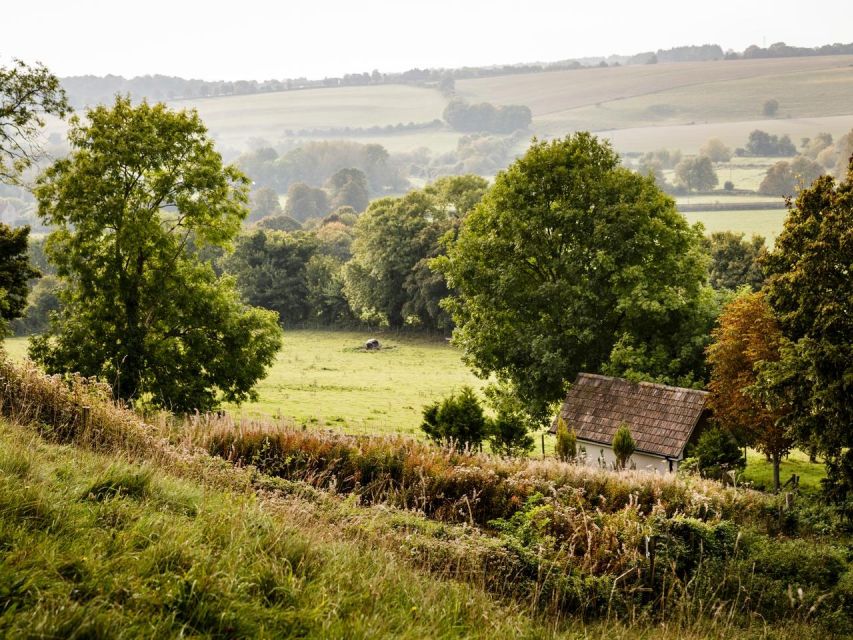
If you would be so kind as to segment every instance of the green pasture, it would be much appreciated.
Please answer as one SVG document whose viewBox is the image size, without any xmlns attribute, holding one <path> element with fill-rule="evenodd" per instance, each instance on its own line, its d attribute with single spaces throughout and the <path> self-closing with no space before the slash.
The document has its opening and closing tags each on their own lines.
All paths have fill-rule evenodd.
<svg viewBox="0 0 853 640">
<path fill-rule="evenodd" d="M 816 463 L 809 462 L 808 454 L 798 450 L 794 450 L 783 459 L 780 466 L 780 481 L 785 484 L 794 473 L 800 477 L 800 488 L 808 490 L 820 489 L 820 481 L 826 476 L 824 464 L 820 461 Z M 773 463 L 767 462 L 764 455 L 754 450 L 748 450 L 747 457 L 747 466 L 743 475 L 744 480 L 753 483 L 756 488 L 771 490 L 773 486 Z"/>
<path fill-rule="evenodd" d="M 465 385 L 477 388 L 483 385 L 462 363 L 460 352 L 442 338 L 434 339 L 382 333 L 287 330 L 284 345 L 266 379 L 258 384 L 259 401 L 228 408 L 245 416 L 278 416 L 314 426 L 323 426 L 355 433 L 418 433 L 423 407 Z M 363 350 L 362 344 L 370 337 L 377 337 L 384 346 L 374 353 Z"/>
<path fill-rule="evenodd" d="M 696 212 L 688 212 L 682 213 L 690 224 L 701 222 L 708 234 L 720 231 L 730 231 L 736 233 L 743 233 L 748 238 L 754 234 L 761 235 L 766 239 L 768 246 L 772 247 L 777 236 L 781 233 L 787 213 L 785 209 L 769 209 L 767 210 L 752 210 L 744 211 L 740 210 L 726 211 Z"/>
</svg>

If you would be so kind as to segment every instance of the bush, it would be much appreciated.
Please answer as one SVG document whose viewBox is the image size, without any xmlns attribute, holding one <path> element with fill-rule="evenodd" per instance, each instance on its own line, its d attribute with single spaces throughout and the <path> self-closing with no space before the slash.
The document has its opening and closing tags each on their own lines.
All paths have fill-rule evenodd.
<svg viewBox="0 0 853 640">
<path fill-rule="evenodd" d="M 612 448 L 615 456 L 618 469 L 624 469 L 628 461 L 635 450 L 636 444 L 632 436 L 629 428 L 627 424 L 623 423 L 618 429 L 614 435 L 612 443 Z"/>
<path fill-rule="evenodd" d="M 576 435 L 574 430 L 569 430 L 561 415 L 558 419 L 556 434 L 556 454 L 558 459 L 565 462 L 574 461 L 577 456 L 577 450 Z"/>
<path fill-rule="evenodd" d="M 509 413 L 499 413 L 495 419 L 489 421 L 488 426 L 490 444 L 493 452 L 501 455 L 518 456 L 532 450 L 534 443 L 533 437 L 529 435 L 527 425 L 520 415 Z"/>
<path fill-rule="evenodd" d="M 715 427 L 702 433 L 691 455 L 696 458 L 698 470 L 706 477 L 723 480 L 730 470 L 741 470 L 745 467 L 746 461 L 742 451 L 736 441 L 729 433 Z"/>
<path fill-rule="evenodd" d="M 734 184 L 731 180 L 727 180 L 726 182 L 725 180 L 723 187 L 725 191 L 733 191 L 734 189 Z"/>
<path fill-rule="evenodd" d="M 458 394 L 454 394 L 441 401 L 425 407 L 423 414 L 424 421 L 420 427 L 432 441 L 442 444 L 450 444 L 460 450 L 468 446 L 475 447 L 481 444 L 486 435 L 487 422 L 480 404 L 473 390 L 465 385 Z"/>
</svg>

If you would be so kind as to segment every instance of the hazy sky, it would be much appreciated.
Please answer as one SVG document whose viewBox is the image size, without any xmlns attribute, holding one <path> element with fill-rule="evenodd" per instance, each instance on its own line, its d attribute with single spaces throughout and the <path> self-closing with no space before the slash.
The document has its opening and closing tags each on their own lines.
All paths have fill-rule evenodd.
<svg viewBox="0 0 853 640">
<path fill-rule="evenodd" d="M 0 62 L 16 56 L 28 62 L 43 61 L 56 75 L 113 74 L 129 76 L 158 73 L 208 79 L 263 79 L 305 76 L 313 78 L 371 70 L 398 71 L 416 67 L 449 67 L 552 60 L 617 53 L 626 54 L 686 44 L 716 43 L 737 50 L 778 41 L 804 46 L 853 41 L 853 0 L 715 0 L 707 3 L 678 0 L 594 1 L 582 3 L 560 0 L 437 0 L 416 2 L 403 0 L 242 0 L 229 2 L 189 0 L 32 0 L 4 3 L 0 33 Z"/>
</svg>

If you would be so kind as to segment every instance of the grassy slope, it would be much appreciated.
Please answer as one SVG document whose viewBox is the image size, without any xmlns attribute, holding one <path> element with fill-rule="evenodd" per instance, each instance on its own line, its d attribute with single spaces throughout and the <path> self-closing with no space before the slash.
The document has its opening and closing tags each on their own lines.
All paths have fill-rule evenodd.
<svg viewBox="0 0 853 640">
<path fill-rule="evenodd" d="M 290 504 L 290 518 L 262 506 L 252 495 L 214 489 L 175 477 L 153 466 L 128 465 L 118 457 L 87 453 L 72 447 L 47 444 L 28 430 L 0 423 L 0 538 L 3 548 L 0 570 L 0 631 L 5 637 L 171 637 L 181 635 L 209 637 L 407 637 L 543 637 L 546 630 L 511 606 L 497 603 L 478 589 L 422 575 L 379 546 L 346 539 L 322 522 L 294 517 L 296 505 Z"/>
<path fill-rule="evenodd" d="M 527 104 L 533 110 L 535 132 L 546 135 L 562 135 L 577 128 L 603 131 L 620 151 L 645 151 L 663 147 L 678 148 L 693 154 L 709 137 L 718 137 L 731 146 L 742 146 L 750 130 L 760 128 L 776 134 L 788 133 L 795 140 L 824 130 L 839 136 L 853 127 L 850 105 L 853 98 L 853 56 L 731 61 L 640 66 L 533 74 L 461 81 L 456 84 L 458 92 L 469 100 Z M 780 101 L 778 118 L 767 120 L 761 115 L 761 104 L 771 96 Z"/>
<path fill-rule="evenodd" d="M 721 231 L 731 231 L 737 233 L 744 233 L 747 238 L 754 234 L 763 236 L 769 246 L 773 246 L 776 238 L 782 230 L 787 213 L 786 210 L 767 210 L 695 212 L 687 212 L 683 214 L 690 223 L 701 222 L 705 228 L 706 233 Z"/>
</svg>

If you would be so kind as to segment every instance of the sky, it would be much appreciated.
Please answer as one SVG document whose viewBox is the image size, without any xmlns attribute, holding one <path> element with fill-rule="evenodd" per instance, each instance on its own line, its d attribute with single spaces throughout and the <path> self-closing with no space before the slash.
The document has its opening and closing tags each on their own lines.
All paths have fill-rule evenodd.
<svg viewBox="0 0 853 640">
<path fill-rule="evenodd" d="M 767 45 L 780 41 L 799 46 L 853 41 L 853 0 L 820 0 L 810 3 L 799 0 L 719 0 L 699 3 L 680 0 L 595 1 L 581 4 L 570 0 L 360 0 L 242 0 L 229 2 L 189 0 L 32 0 L 4 4 L 0 26 L 0 64 L 14 57 L 29 63 L 40 61 L 58 76 L 115 74 L 128 77 L 157 73 L 210 80 L 318 78 L 372 70 L 400 71 L 416 67 L 440 68 L 540 61 L 634 53 L 688 44 L 715 43 L 739 51 L 752 44 Z"/>
</svg>

